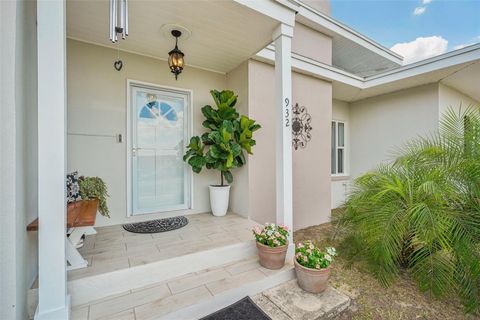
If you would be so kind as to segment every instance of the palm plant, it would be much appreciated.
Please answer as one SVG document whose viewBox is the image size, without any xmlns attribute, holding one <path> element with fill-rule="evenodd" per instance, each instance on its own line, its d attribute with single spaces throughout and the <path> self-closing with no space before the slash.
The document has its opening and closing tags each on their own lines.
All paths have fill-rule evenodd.
<svg viewBox="0 0 480 320">
<path fill-rule="evenodd" d="M 445 297 L 453 293 L 459 296 L 468 312 L 480 312 L 480 114 L 477 108 L 469 108 L 465 111 L 455 112 L 451 109 L 442 117 L 438 132 L 428 137 L 413 139 L 402 148 L 393 162 L 379 167 L 355 180 L 352 191 L 347 200 L 344 213 L 337 222 L 347 232 L 341 248 L 347 249 L 351 259 L 365 259 L 374 275 L 385 285 L 391 284 L 402 269 L 407 270 L 417 282 L 421 291 L 428 292 L 438 297 Z"/>
</svg>

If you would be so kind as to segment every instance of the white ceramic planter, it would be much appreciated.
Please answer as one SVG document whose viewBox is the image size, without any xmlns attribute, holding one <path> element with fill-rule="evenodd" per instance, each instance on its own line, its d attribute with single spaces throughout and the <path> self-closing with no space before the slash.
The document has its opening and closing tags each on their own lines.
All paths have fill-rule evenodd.
<svg viewBox="0 0 480 320">
<path fill-rule="evenodd" d="M 210 199 L 211 209 L 214 216 L 225 216 L 228 209 L 230 185 L 224 186 L 209 186 L 210 194 Z"/>
</svg>

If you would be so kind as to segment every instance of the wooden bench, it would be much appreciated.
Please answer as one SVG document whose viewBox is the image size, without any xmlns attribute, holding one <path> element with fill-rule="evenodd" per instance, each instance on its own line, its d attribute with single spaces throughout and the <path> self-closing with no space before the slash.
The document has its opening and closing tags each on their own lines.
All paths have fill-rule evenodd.
<svg viewBox="0 0 480 320">
<path fill-rule="evenodd" d="M 81 247 L 82 239 L 83 235 L 87 235 L 96 234 L 94 227 L 98 206 L 98 199 L 93 200 L 82 200 L 67 204 L 67 221 L 66 225 L 67 229 L 66 246 L 66 258 L 69 265 L 66 269 L 71 270 L 87 267 L 88 263 L 80 254 L 76 248 Z M 38 219 L 36 219 L 27 226 L 27 231 L 38 231 Z"/>
</svg>

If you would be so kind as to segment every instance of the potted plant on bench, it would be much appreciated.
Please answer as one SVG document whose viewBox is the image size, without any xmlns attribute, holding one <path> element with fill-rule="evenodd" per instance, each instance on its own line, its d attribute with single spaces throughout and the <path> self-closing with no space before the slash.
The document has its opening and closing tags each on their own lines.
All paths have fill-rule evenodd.
<svg viewBox="0 0 480 320">
<path fill-rule="evenodd" d="M 237 100 L 237 95 L 232 91 L 226 90 L 222 91 L 212 90 L 211 94 L 217 107 L 206 105 L 202 108 L 202 112 L 205 118 L 203 125 L 208 131 L 201 135 L 192 137 L 183 158 L 192 168 L 195 173 L 200 173 L 203 167 L 210 169 L 218 170 L 220 174 L 220 185 L 209 185 L 211 207 L 213 215 L 218 216 L 224 216 L 228 209 L 230 185 L 225 184 L 224 179 L 230 184 L 233 182 L 233 178 L 232 169 L 241 167 L 246 163 L 245 150 L 248 154 L 252 154 L 252 148 L 256 142 L 252 138 L 253 132 L 259 129 L 261 126 L 251 119 L 244 115 L 240 116 L 235 107 Z"/>
<path fill-rule="evenodd" d="M 97 177 L 85 177 L 81 176 L 78 180 L 79 180 L 79 193 L 82 200 L 91 200 L 98 199 L 98 212 L 105 217 L 109 218 L 109 210 L 107 204 L 107 197 L 109 196 L 107 191 L 107 187 L 105 183 L 101 178 Z"/>
</svg>

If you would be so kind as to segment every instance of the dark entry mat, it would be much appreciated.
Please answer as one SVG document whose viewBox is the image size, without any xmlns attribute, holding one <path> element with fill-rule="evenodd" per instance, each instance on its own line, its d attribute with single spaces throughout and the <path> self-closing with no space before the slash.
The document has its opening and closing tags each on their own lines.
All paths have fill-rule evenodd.
<svg viewBox="0 0 480 320">
<path fill-rule="evenodd" d="M 271 320 L 271 318 L 267 315 L 247 296 L 231 305 L 224 308 L 199 320 Z"/>
<path fill-rule="evenodd" d="M 182 215 L 177 217 L 167 218 L 148 221 L 129 224 L 124 224 L 123 228 L 127 231 L 135 233 L 156 233 L 169 231 L 177 229 L 183 227 L 188 224 L 188 219 Z"/>
</svg>

